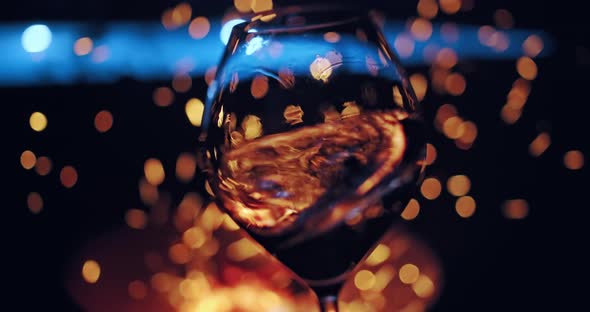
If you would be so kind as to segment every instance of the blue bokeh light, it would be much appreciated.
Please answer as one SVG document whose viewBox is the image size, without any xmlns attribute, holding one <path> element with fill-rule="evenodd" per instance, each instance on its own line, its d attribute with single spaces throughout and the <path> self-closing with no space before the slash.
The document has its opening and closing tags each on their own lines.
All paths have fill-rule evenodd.
<svg viewBox="0 0 590 312">
<path fill-rule="evenodd" d="M 21 42 L 24 50 L 30 53 L 37 53 L 45 51 L 50 45 L 52 40 L 52 33 L 50 29 L 46 25 L 40 24 L 36 24 L 28 27 L 23 33 L 21 38 Z"/>
</svg>

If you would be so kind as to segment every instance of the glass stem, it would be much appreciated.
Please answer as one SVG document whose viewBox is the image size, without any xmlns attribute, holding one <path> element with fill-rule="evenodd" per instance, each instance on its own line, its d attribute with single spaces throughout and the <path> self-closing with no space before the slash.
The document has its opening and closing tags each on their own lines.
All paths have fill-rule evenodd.
<svg viewBox="0 0 590 312">
<path fill-rule="evenodd" d="M 323 312 L 337 312 L 339 311 L 338 307 L 338 303 L 337 296 L 331 295 L 329 296 L 325 296 L 320 298 L 320 311 Z"/>
</svg>

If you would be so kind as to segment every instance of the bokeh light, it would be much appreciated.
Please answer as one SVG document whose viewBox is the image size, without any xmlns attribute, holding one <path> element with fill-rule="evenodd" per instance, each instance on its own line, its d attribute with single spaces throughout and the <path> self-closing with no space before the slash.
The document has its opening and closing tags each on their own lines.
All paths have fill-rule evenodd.
<svg viewBox="0 0 590 312">
<path fill-rule="evenodd" d="M 74 44 L 74 53 L 78 56 L 82 56 L 90 54 L 92 52 L 94 44 L 91 38 L 87 37 L 85 37 L 78 39 Z"/>
<path fill-rule="evenodd" d="M 447 188 L 448 192 L 454 196 L 458 196 L 457 197 L 466 195 L 469 192 L 471 185 L 470 179 L 467 176 L 463 175 L 457 175 L 450 177 L 447 181 Z"/>
<path fill-rule="evenodd" d="M 437 3 L 436 0 L 419 0 L 417 6 L 417 12 L 421 17 L 429 19 L 433 19 L 438 13 L 439 8 Z"/>
<path fill-rule="evenodd" d="M 542 155 L 547 149 L 550 145 L 551 143 L 551 139 L 550 135 L 546 132 L 542 132 L 530 143 L 529 148 L 529 153 L 534 157 L 538 157 Z"/>
<path fill-rule="evenodd" d="M 153 99 L 154 103 L 158 106 L 163 107 L 171 105 L 174 99 L 174 94 L 172 90 L 170 88 L 166 87 L 160 87 L 155 89 L 153 95 Z"/>
<path fill-rule="evenodd" d="M 375 276 L 371 271 L 367 270 L 359 270 L 354 276 L 354 285 L 360 290 L 368 290 L 372 288 L 375 284 L 376 280 Z"/>
<path fill-rule="evenodd" d="M 461 0 L 439 0 L 440 9 L 445 13 L 451 15 L 457 13 L 461 8 Z"/>
<path fill-rule="evenodd" d="M 165 172 L 162 164 L 160 160 L 155 158 L 151 158 L 146 160 L 144 164 L 144 174 L 147 181 L 149 184 L 156 186 L 160 185 L 164 181 L 165 177 Z"/>
<path fill-rule="evenodd" d="M 463 196 L 459 198 L 458 198 L 455 204 L 455 209 L 458 215 L 464 218 L 468 218 L 472 216 L 475 212 L 476 208 L 476 203 L 472 196 Z"/>
<path fill-rule="evenodd" d="M 49 48 L 52 41 L 52 33 L 48 26 L 41 24 L 30 25 L 22 34 L 21 41 L 24 50 L 30 53 L 37 53 L 42 52 Z"/>
<path fill-rule="evenodd" d="M 39 112 L 35 112 L 33 113 L 32 113 L 29 119 L 29 123 L 31 128 L 35 131 L 40 132 L 44 130 L 47 126 L 48 121 L 46 116 L 43 113 Z"/>
<path fill-rule="evenodd" d="M 200 99 L 192 98 L 186 103 L 185 108 L 185 112 L 190 122 L 193 126 L 200 127 L 201 125 L 204 109 L 204 105 L 202 101 Z"/>
<path fill-rule="evenodd" d="M 46 156 L 42 156 L 37 159 L 37 160 L 35 164 L 35 170 L 40 176 L 44 176 L 48 175 L 51 171 L 52 167 L 52 162 L 50 158 Z"/>
<path fill-rule="evenodd" d="M 440 195 L 442 188 L 440 181 L 436 178 L 431 177 L 424 180 L 422 183 L 420 190 L 423 197 L 430 200 L 434 200 L 435 199 Z"/>
<path fill-rule="evenodd" d="M 527 201 L 523 199 L 512 199 L 504 202 L 502 206 L 502 212 L 504 216 L 508 219 L 523 219 L 527 217 L 529 213 L 529 206 Z"/>
<path fill-rule="evenodd" d="M 104 133 L 108 131 L 112 128 L 113 124 L 113 117 L 111 113 L 107 110 L 103 110 L 99 112 L 98 112 L 94 120 L 94 125 L 98 132 L 103 133 Z"/>
<path fill-rule="evenodd" d="M 401 266 L 399 270 L 399 274 L 398 275 L 401 282 L 405 284 L 411 284 L 415 283 L 418 279 L 420 275 L 420 271 L 418 267 L 413 264 L 409 263 Z"/>
<path fill-rule="evenodd" d="M 528 80 L 534 80 L 537 76 L 538 69 L 536 64 L 531 58 L 527 57 L 522 57 L 517 60 L 517 70 L 520 76 L 525 79 Z"/>
<path fill-rule="evenodd" d="M 523 51 L 527 56 L 531 57 L 535 57 L 539 55 L 542 51 L 544 49 L 544 45 L 543 41 L 541 37 L 533 34 L 528 37 L 527 38 L 523 43 L 522 45 Z"/>
<path fill-rule="evenodd" d="M 571 170 L 577 170 L 581 169 L 584 165 L 585 159 L 584 160 L 584 155 L 581 151 L 577 150 L 573 150 L 566 152 L 564 156 L 564 163 L 565 167 Z"/>
<path fill-rule="evenodd" d="M 418 215 L 420 211 L 420 205 L 418 201 L 412 198 L 408 203 L 404 209 L 401 214 L 401 217 L 405 220 L 411 220 L 415 219 Z"/>
<path fill-rule="evenodd" d="M 203 16 L 199 16 L 192 21 L 189 26 L 189 35 L 194 39 L 201 39 L 205 37 L 209 33 L 210 29 L 210 24 L 209 19 Z"/>
<path fill-rule="evenodd" d="M 130 209 L 126 212 L 125 217 L 126 224 L 131 228 L 136 229 L 143 229 L 147 226 L 148 218 L 146 214 L 143 210 L 137 209 Z"/>
<path fill-rule="evenodd" d="M 44 203 L 42 198 L 40 194 L 37 192 L 32 192 L 28 194 L 27 199 L 27 206 L 30 211 L 34 214 L 36 214 L 40 213 L 43 208 Z"/>
<path fill-rule="evenodd" d="M 101 274 L 101 268 L 98 262 L 94 260 L 86 260 L 83 265 L 82 268 L 82 276 L 84 280 L 88 283 L 92 284 L 96 283 L 99 279 Z"/>
<path fill-rule="evenodd" d="M 37 157 L 36 156 L 33 152 L 29 150 L 25 150 L 25 151 L 21 153 L 20 160 L 21 165 L 24 169 L 29 170 L 36 166 L 35 165 L 37 161 Z"/>
<path fill-rule="evenodd" d="M 78 179 L 78 174 L 76 170 L 73 166 L 66 166 L 61 169 L 60 174 L 60 180 L 63 186 L 67 188 L 71 188 L 77 183 Z"/>
</svg>

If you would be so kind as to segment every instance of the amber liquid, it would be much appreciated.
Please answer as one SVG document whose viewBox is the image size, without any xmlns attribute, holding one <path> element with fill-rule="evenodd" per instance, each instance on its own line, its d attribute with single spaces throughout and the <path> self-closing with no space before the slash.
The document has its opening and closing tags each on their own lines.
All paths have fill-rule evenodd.
<svg viewBox="0 0 590 312">
<path fill-rule="evenodd" d="M 212 152 L 217 160 L 214 172 L 210 173 L 211 184 L 219 204 L 257 241 L 283 263 L 301 277 L 309 281 L 321 281 L 341 277 L 356 265 L 392 224 L 412 194 L 420 169 L 420 161 L 424 155 L 424 139 L 421 124 L 402 110 L 374 105 L 369 110 L 353 102 L 333 118 L 324 111 L 323 122 L 297 123 L 288 130 L 263 135 L 254 128 L 249 137 L 246 128 L 241 135 L 233 135 L 231 130 L 238 127 L 225 125 L 225 146 Z M 371 77 L 372 82 L 379 88 L 381 81 Z M 307 118 L 313 110 L 303 107 Z M 390 94 L 391 82 L 383 82 Z M 319 112 L 312 117 L 319 120 Z M 352 76 L 351 82 L 359 79 Z"/>
</svg>

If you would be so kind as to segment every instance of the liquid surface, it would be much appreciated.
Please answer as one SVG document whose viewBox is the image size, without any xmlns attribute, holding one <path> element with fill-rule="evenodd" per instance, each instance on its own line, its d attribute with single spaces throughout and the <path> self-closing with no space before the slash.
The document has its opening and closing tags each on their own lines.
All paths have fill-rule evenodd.
<svg viewBox="0 0 590 312">
<path fill-rule="evenodd" d="M 219 196 L 224 206 L 234 218 L 251 230 L 261 235 L 279 235 L 303 224 L 306 217 L 314 214 L 316 230 L 323 230 L 357 214 L 364 208 L 361 202 L 365 196 L 383 185 L 387 179 L 393 179 L 393 173 L 401 161 L 406 147 L 406 141 L 404 131 L 394 112 L 371 112 L 360 115 L 357 111 L 341 119 L 313 126 L 303 127 L 288 132 L 266 136 L 249 142 L 244 142 L 224 155 L 223 166 L 218 170 Z"/>
</svg>

